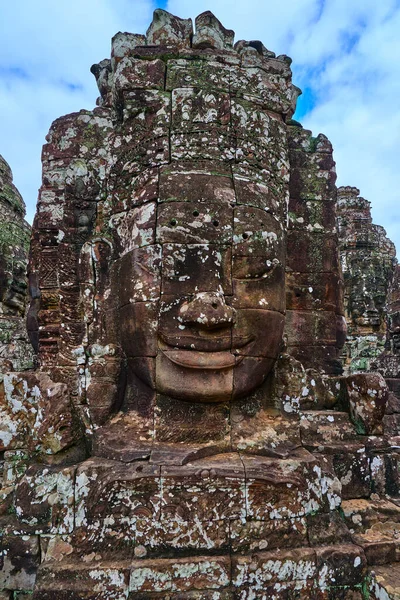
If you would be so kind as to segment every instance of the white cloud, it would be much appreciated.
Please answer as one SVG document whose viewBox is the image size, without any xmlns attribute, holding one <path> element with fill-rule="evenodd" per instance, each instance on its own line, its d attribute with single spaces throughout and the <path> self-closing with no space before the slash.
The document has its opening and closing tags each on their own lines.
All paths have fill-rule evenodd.
<svg viewBox="0 0 400 600">
<path fill-rule="evenodd" d="M 9 163 L 14 175 L 14 180 L 26 203 L 28 220 L 32 222 L 41 178 L 40 155 L 45 136 L 53 120 L 61 115 L 85 108 L 93 109 L 98 93 L 96 83 L 89 70 L 92 64 L 110 56 L 110 44 L 112 36 L 119 30 L 125 31 L 144 32 L 151 20 L 154 7 L 151 0 L 70 0 L 66 2 L 55 2 L 51 0 L 20 0 L 13 3 L 4 3 L 1 9 L 0 44 L 0 152 Z"/>
<path fill-rule="evenodd" d="M 328 135 L 334 145 L 338 176 L 338 185 L 355 185 L 360 188 L 361 194 L 372 202 L 372 213 L 375 222 L 384 226 L 389 236 L 400 250 L 400 206 L 398 156 L 398 148 L 400 133 L 400 106 L 397 100 L 400 93 L 400 42 L 398 35 L 400 24 L 400 9 L 395 11 L 391 2 L 372 4 L 363 15 L 358 14 L 356 22 L 363 21 L 363 31 L 348 54 L 339 45 L 317 77 L 311 77 L 310 83 L 318 97 L 314 109 L 304 117 L 303 124 L 317 132 L 322 131 Z M 350 20 L 348 30 L 352 32 Z"/>
<path fill-rule="evenodd" d="M 372 203 L 374 221 L 386 227 L 389 235 L 400 249 L 400 236 L 397 225 L 400 220 L 399 183 L 397 148 L 400 129 L 400 107 L 398 101 L 400 93 L 400 37 L 400 8 L 398 0 L 367 0 L 351 2 L 347 0 L 287 0 L 284 5 L 277 0 L 249 0 L 233 3 L 229 0 L 213 0 L 212 10 L 225 26 L 235 30 L 237 39 L 260 39 L 272 51 L 289 54 L 293 59 L 294 82 L 306 91 L 299 103 L 301 121 L 316 134 L 323 131 L 334 143 L 339 184 L 356 185 Z M 20 0 L 2 7 L 0 41 L 0 150 L 13 169 L 16 182 L 28 206 L 28 217 L 32 219 L 40 177 L 40 150 L 51 121 L 62 114 L 94 106 L 97 91 L 93 77 L 89 72 L 90 65 L 110 55 L 110 39 L 118 30 L 144 32 L 151 21 L 152 0 L 70 0 L 66 2 Z M 169 0 L 167 9 L 182 17 L 194 17 L 211 6 L 203 0 Z"/>
<path fill-rule="evenodd" d="M 400 4 L 394 0 L 367 0 L 351 2 L 347 0 L 289 0 L 284 4 L 276 0 L 250 0 L 234 3 L 227 0 L 213 0 L 212 10 L 225 26 L 235 30 L 237 39 L 261 39 L 267 47 L 277 53 L 285 53 L 293 58 L 293 81 L 308 93 L 299 101 L 300 122 L 315 133 L 324 132 L 333 142 L 338 175 L 338 185 L 353 185 L 359 187 L 362 195 L 371 201 L 374 221 L 384 226 L 389 236 L 400 250 L 400 180 L 398 161 L 398 147 L 400 135 L 400 38 L 398 34 L 400 27 Z M 203 0 L 169 0 L 168 9 L 175 14 L 194 17 L 211 6 Z"/>
</svg>

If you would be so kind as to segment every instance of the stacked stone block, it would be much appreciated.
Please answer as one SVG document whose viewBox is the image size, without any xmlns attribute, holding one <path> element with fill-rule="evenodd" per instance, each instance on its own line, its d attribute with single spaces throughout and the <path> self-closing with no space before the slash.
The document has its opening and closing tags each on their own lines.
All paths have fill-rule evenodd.
<svg viewBox="0 0 400 600">
<path fill-rule="evenodd" d="M 390 288 L 396 261 L 395 257 L 396 253 L 394 245 L 386 236 L 385 229 L 372 223 L 370 202 L 361 197 L 357 188 L 347 186 L 338 188 L 338 226 L 340 245 L 340 253 L 344 282 L 344 302 L 347 327 L 347 339 L 343 352 L 344 365 L 346 372 L 366 372 L 377 369 L 377 359 L 385 349 L 387 333 L 387 314 Z"/>
<path fill-rule="evenodd" d="M 25 315 L 27 299 L 27 287 L 26 270 L 30 233 L 30 227 L 25 220 L 25 206 L 21 196 L 13 183 L 12 172 L 5 160 L 0 155 L 0 311 L 0 372 L 2 373 L 8 370 L 21 370 L 32 367 L 33 354 L 31 346 L 27 338 L 25 327 Z"/>
<path fill-rule="evenodd" d="M 311 133 L 297 125 L 289 126 L 290 170 L 289 229 L 288 233 L 286 286 L 287 294 L 287 307 L 286 329 L 288 340 L 288 351 L 306 367 L 316 367 L 330 374 L 341 374 L 342 368 L 339 359 L 339 350 L 343 345 L 345 337 L 345 325 L 343 315 L 343 288 L 338 259 L 339 255 L 336 221 L 336 174 L 331 145 L 328 139 L 321 134 L 314 138 Z"/>
<path fill-rule="evenodd" d="M 60 118 L 52 126 L 43 153 L 44 175 L 34 227 L 29 269 L 32 300 L 28 326 L 39 354 L 40 368 L 28 374 L 8 373 L 0 406 L 4 475 L 0 493 L 1 559 L 0 593 L 8 600 L 32 593 L 35 600 L 113 599 L 148 600 L 267 600 L 383 600 L 398 571 L 398 437 L 384 428 L 389 391 L 379 374 L 340 375 L 337 359 L 343 336 L 343 314 L 335 219 L 334 165 L 330 142 L 290 123 L 299 90 L 291 84 L 290 59 L 276 56 L 257 41 L 233 43 L 233 35 L 209 11 L 197 17 L 195 33 L 190 22 L 157 9 L 146 36 L 118 33 L 113 40 L 111 57 L 92 67 L 101 94 L 97 108 Z"/>
</svg>

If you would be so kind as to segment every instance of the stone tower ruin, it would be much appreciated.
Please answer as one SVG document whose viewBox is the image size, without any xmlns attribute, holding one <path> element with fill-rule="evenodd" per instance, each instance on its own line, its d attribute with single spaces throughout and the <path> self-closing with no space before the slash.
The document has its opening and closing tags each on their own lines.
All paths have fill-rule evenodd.
<svg viewBox="0 0 400 600">
<path fill-rule="evenodd" d="M 0 496 L 1 554 L 0 599 L 11 600 L 32 593 L 33 600 L 152 600 L 166 598 L 173 600 L 380 600 L 391 597 L 397 571 L 400 521 L 397 432 L 387 414 L 397 414 L 382 374 L 369 372 L 344 375 L 340 358 L 346 335 L 343 277 L 339 259 L 336 176 L 331 144 L 323 134 L 315 137 L 292 119 L 300 90 L 292 83 L 289 57 L 272 53 L 259 41 L 238 41 L 209 11 L 198 16 L 194 23 L 157 9 L 146 35 L 119 33 L 112 40 L 111 58 L 91 67 L 101 93 L 96 108 L 56 119 L 43 147 L 43 177 L 32 234 L 28 273 L 31 298 L 27 329 L 38 359 L 37 369 L 6 372 L 0 402 L 0 445 L 5 460 Z M 397 295 L 392 291 L 392 347 L 396 339 Z"/>
</svg>

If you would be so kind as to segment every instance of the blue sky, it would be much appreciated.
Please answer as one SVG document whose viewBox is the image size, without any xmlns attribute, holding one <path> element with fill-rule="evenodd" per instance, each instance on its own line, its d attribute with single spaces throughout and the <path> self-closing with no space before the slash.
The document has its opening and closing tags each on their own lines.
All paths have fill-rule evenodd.
<svg viewBox="0 0 400 600">
<path fill-rule="evenodd" d="M 20 0 L 0 6 L 0 152 L 9 163 L 14 173 L 14 179 L 26 202 L 28 220 L 32 222 L 41 176 L 40 152 L 52 119 L 83 108 L 92 109 L 98 94 L 94 79 L 89 70 L 91 65 L 110 55 L 110 39 L 118 30 L 144 33 L 151 20 L 154 7 L 164 8 L 182 17 L 194 19 L 202 11 L 211 9 L 225 26 L 235 30 L 237 39 L 259 39 L 270 49 L 279 54 L 285 53 L 292 57 L 293 81 L 303 90 L 295 117 L 316 134 L 324 132 L 334 145 L 339 185 L 357 185 L 363 196 L 371 201 L 374 221 L 384 226 L 390 237 L 400 249 L 400 176 L 398 149 L 400 134 L 400 0 L 287 0 L 285 4 L 277 0 L 213 0 L 212 5 L 202 0 L 71 0 L 64 2 L 49 0 Z"/>
</svg>

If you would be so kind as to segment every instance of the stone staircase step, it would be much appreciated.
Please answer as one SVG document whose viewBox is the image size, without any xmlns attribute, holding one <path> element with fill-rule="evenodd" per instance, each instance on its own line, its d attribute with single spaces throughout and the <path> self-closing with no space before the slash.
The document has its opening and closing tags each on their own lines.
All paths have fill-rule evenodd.
<svg viewBox="0 0 400 600">
<path fill-rule="evenodd" d="M 400 563 L 392 563 L 383 566 L 379 565 L 374 565 L 370 568 L 372 577 L 370 582 L 368 600 L 400 600 Z"/>
<path fill-rule="evenodd" d="M 351 421 L 348 413 L 336 411 L 302 411 L 300 415 L 300 431 L 303 445 L 307 447 L 314 447 L 342 443 L 347 441 L 354 443 L 358 438 L 357 432 Z"/>
<path fill-rule="evenodd" d="M 400 526 L 400 507 L 388 500 L 378 499 L 355 499 L 353 500 L 343 500 L 341 506 L 346 522 L 350 530 L 355 533 L 363 533 L 380 523 L 391 522 Z"/>
<path fill-rule="evenodd" d="M 388 534 L 375 530 L 371 529 L 366 532 L 359 534 L 353 534 L 352 539 L 353 543 L 362 547 L 366 557 L 368 565 L 383 565 L 398 561 L 400 557 L 400 539 L 396 539 L 388 533 Z"/>
</svg>

